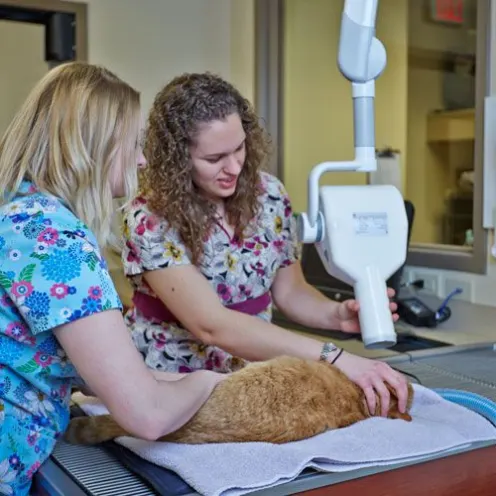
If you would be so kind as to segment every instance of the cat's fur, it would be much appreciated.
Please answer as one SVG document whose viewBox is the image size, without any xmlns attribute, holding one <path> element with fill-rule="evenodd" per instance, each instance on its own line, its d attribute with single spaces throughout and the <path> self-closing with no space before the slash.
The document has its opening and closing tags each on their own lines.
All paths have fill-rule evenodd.
<svg viewBox="0 0 496 496">
<path fill-rule="evenodd" d="M 363 391 L 338 369 L 330 364 L 289 357 L 279 357 L 268 361 L 252 363 L 233 374 L 218 385 L 211 396 L 193 418 L 180 429 L 159 439 L 163 441 L 192 444 L 234 442 L 260 442 L 283 443 L 311 437 L 327 430 L 345 427 L 369 417 Z M 80 417 L 72 420 L 66 433 L 66 440 L 76 444 L 95 444 L 121 436 L 129 435 L 108 415 L 88 417 Z M 401 414 L 398 409 L 398 401 L 390 387 L 391 400 L 388 418 L 411 421 L 409 413 Z M 409 394 L 408 409 L 412 406 L 413 388 L 408 383 Z M 376 413 L 380 412 L 379 398 Z"/>
</svg>

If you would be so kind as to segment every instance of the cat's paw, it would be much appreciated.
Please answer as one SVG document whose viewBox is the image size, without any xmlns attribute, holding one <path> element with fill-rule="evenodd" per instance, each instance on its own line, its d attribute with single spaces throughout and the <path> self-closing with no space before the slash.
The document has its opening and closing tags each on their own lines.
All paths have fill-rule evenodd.
<svg viewBox="0 0 496 496">
<path fill-rule="evenodd" d="M 393 419 L 400 419 L 405 421 L 410 422 L 413 420 L 411 415 L 408 412 L 402 413 L 397 410 L 393 410 L 395 411 L 390 411 L 388 415 L 388 418 Z"/>
</svg>

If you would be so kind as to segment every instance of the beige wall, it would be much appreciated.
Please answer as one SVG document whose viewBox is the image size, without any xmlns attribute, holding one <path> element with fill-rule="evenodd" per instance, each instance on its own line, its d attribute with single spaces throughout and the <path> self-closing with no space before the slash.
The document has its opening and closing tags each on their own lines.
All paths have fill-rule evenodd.
<svg viewBox="0 0 496 496">
<path fill-rule="evenodd" d="M 88 0 L 89 61 L 107 66 L 142 92 L 143 110 L 147 112 L 157 91 L 171 78 L 185 71 L 211 71 L 219 74 L 237 85 L 244 94 L 253 99 L 254 93 L 254 0 Z M 110 266 L 115 283 L 125 304 L 129 303 L 130 289 L 122 273 L 119 255 L 109 253 Z M 115 225 L 117 231 L 121 225 L 118 218 Z"/>
<path fill-rule="evenodd" d="M 285 93 L 284 112 L 284 179 L 296 211 L 306 210 L 307 194 L 306 184 L 309 171 L 319 162 L 329 160 L 348 160 L 354 157 L 351 87 L 338 70 L 336 61 L 342 6 L 341 1 L 315 0 L 287 0 L 284 25 L 285 29 L 284 89 Z M 376 141 L 378 146 L 391 146 L 402 151 L 406 150 L 407 58 L 406 2 L 401 0 L 381 0 L 377 25 L 378 36 L 386 46 L 388 54 L 388 65 L 376 84 Z M 365 184 L 366 174 L 351 173 L 329 173 L 322 178 L 322 184 Z"/>
<path fill-rule="evenodd" d="M 143 109 L 146 114 L 157 91 L 171 78 L 185 71 L 209 71 L 217 73 L 235 83 L 245 95 L 253 100 L 254 94 L 254 4 L 252 0 L 88 0 L 88 42 L 89 62 L 105 65 L 142 92 Z M 0 80 L 0 132 L 6 126 L 32 86 L 49 69 L 43 60 L 44 51 L 44 31 L 41 26 L 9 22 L 0 22 L 0 65 L 3 74 Z M 108 254 L 113 277 L 125 303 L 129 302 L 130 291 L 122 274 L 119 257 L 115 254 Z M 16 49 L 5 50 L 5 46 Z M 117 219 L 116 228 L 120 225 Z"/>
<path fill-rule="evenodd" d="M 255 17 L 254 0 L 230 0 L 229 6 L 231 14 L 230 21 L 230 81 L 237 86 L 244 96 L 248 98 L 251 102 L 255 102 Z"/>
<path fill-rule="evenodd" d="M 230 35 L 230 17 L 229 0 L 211 0 L 205 1 L 189 0 L 87 0 L 88 12 L 89 61 L 107 66 L 141 91 L 144 110 L 149 108 L 157 91 L 171 78 L 185 71 L 199 71 L 210 70 L 227 77 L 230 75 L 230 57 L 228 40 Z"/>
<path fill-rule="evenodd" d="M 32 87 L 48 70 L 48 66 L 44 60 L 44 28 L 35 24 L 17 23 L 6 21 L 0 21 L 0 69 L 1 73 L 0 82 L 0 135 L 2 135 L 19 107 Z"/>
</svg>

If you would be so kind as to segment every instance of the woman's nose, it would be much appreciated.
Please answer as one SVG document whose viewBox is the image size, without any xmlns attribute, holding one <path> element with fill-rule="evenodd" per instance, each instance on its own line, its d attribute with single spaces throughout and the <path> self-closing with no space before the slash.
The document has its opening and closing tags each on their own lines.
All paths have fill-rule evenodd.
<svg viewBox="0 0 496 496">
<path fill-rule="evenodd" d="M 239 158 L 233 155 L 226 157 L 226 163 L 224 167 L 224 170 L 228 173 L 232 175 L 238 175 L 240 172 L 242 167 L 242 163 L 240 162 Z"/>
<path fill-rule="evenodd" d="M 141 168 L 145 167 L 147 163 L 147 161 L 143 153 L 144 152 L 140 152 L 138 159 L 138 167 Z"/>
</svg>

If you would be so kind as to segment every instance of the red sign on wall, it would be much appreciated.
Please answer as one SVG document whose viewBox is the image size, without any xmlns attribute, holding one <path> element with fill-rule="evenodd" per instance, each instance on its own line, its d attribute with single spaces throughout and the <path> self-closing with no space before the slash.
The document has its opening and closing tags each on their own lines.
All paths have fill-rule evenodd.
<svg viewBox="0 0 496 496">
<path fill-rule="evenodd" d="M 455 24 L 464 24 L 464 0 L 431 0 L 431 8 L 433 20 Z"/>
</svg>

